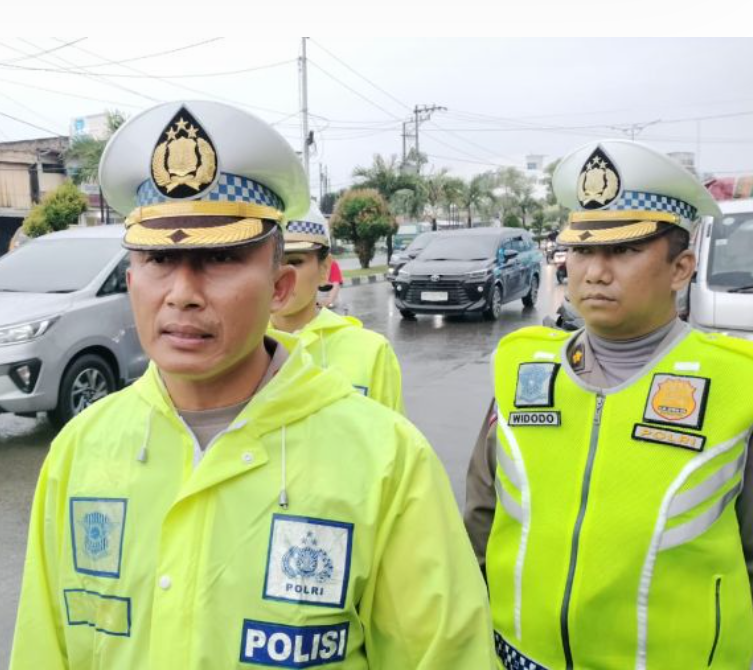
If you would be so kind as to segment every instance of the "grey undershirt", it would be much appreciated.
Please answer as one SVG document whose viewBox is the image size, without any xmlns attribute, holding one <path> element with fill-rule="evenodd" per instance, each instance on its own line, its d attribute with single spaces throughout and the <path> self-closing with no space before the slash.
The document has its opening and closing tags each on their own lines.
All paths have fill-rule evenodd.
<svg viewBox="0 0 753 670">
<path fill-rule="evenodd" d="M 195 438 L 194 459 L 193 457 L 194 468 L 201 461 L 212 441 L 216 437 L 230 425 L 250 401 L 252 397 L 262 389 L 274 376 L 288 358 L 288 354 L 284 347 L 270 337 L 265 337 L 264 345 L 270 357 L 270 363 L 265 373 L 251 396 L 236 404 L 229 406 L 196 411 L 182 410 L 178 412 Z"/>
<path fill-rule="evenodd" d="M 608 388 L 620 385 L 634 375 L 654 358 L 660 345 L 670 333 L 677 324 L 677 320 L 673 320 L 666 325 L 648 334 L 635 339 L 618 341 L 605 339 L 587 331 L 586 335 L 595 359 L 602 371 Z"/>
</svg>

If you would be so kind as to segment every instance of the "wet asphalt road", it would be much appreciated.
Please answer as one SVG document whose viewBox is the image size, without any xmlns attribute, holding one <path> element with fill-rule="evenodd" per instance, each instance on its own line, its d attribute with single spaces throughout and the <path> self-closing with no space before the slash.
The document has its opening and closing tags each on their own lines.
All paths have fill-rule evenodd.
<svg viewBox="0 0 753 670">
<path fill-rule="evenodd" d="M 521 326 L 541 324 L 543 317 L 554 312 L 562 299 L 565 288 L 556 284 L 552 266 L 544 266 L 544 275 L 537 307 L 526 309 L 519 300 L 504 306 L 502 318 L 493 324 L 477 317 L 449 320 L 441 317 L 421 316 L 415 321 L 404 321 L 394 306 L 389 282 L 345 288 L 341 291 L 341 302 L 350 314 L 358 316 L 366 326 L 386 335 L 392 343 L 402 367 L 404 392 L 407 415 L 427 437 L 444 463 L 461 510 L 464 502 L 466 470 L 471 451 L 492 393 L 490 357 L 499 338 Z M 35 483 L 49 444 L 56 433 L 45 418 L 33 420 L 0 415 L 0 667 L 7 667 L 25 550 L 28 519 Z"/>
</svg>

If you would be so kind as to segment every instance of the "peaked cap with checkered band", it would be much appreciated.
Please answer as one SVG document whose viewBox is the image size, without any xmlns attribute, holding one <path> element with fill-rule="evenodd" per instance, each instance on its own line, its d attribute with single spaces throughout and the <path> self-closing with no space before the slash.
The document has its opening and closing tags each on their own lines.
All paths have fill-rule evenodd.
<svg viewBox="0 0 753 670">
<path fill-rule="evenodd" d="M 100 162 L 100 183 L 107 203 L 126 217 L 125 247 L 132 249 L 212 248 L 242 245 L 262 239 L 277 226 L 306 212 L 310 201 L 307 180 L 300 161 L 286 140 L 268 124 L 248 112 L 226 104 L 208 101 L 181 101 L 160 104 L 128 120 L 108 142 Z"/>
<path fill-rule="evenodd" d="M 553 175 L 552 184 L 558 202 L 571 210 L 567 225 L 559 235 L 558 242 L 567 246 L 608 245 L 650 239 L 664 233 L 674 225 L 690 232 L 698 217 L 719 215 L 718 205 L 699 180 L 675 160 L 641 143 L 624 140 L 604 140 L 585 145 L 563 158 Z"/>
<path fill-rule="evenodd" d="M 329 248 L 331 245 L 327 221 L 317 206 L 312 203 L 308 213 L 300 219 L 292 220 L 287 224 L 284 235 L 286 252 L 299 252 L 310 251 L 325 247 Z"/>
</svg>

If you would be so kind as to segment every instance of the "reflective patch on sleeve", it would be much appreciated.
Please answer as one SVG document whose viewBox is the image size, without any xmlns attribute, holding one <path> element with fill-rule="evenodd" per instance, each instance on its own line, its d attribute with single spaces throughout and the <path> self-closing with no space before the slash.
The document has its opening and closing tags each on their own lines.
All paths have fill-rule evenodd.
<svg viewBox="0 0 753 670">
<path fill-rule="evenodd" d="M 285 668 L 308 668 L 343 662 L 346 656 L 348 633 L 348 623 L 329 625 L 295 627 L 279 624 L 249 620 L 244 620 L 242 634 L 240 659 L 242 663 Z"/>
<path fill-rule="evenodd" d="M 116 579 L 120 578 L 122 552 L 127 506 L 127 501 L 123 499 L 71 497 L 69 512 L 74 569 L 78 572 L 96 576 Z"/>
<path fill-rule="evenodd" d="M 632 437 L 636 440 L 660 444 L 687 449 L 699 452 L 703 450 L 706 439 L 704 436 L 691 434 L 680 431 L 646 425 L 638 423 L 634 427 Z"/>
<path fill-rule="evenodd" d="M 115 636 L 130 637 L 131 629 L 131 598 L 105 595 L 95 592 L 82 589 L 66 589 L 64 593 L 65 606 L 68 626 L 86 625 L 92 627 L 98 632 Z"/>
</svg>

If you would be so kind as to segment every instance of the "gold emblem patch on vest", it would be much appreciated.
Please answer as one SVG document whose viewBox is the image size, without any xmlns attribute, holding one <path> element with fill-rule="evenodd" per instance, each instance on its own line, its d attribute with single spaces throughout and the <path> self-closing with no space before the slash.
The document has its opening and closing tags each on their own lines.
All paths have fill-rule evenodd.
<svg viewBox="0 0 753 670">
<path fill-rule="evenodd" d="M 205 191 L 213 184 L 217 175 L 217 155 L 213 143 L 203 128 L 183 106 L 164 129 L 152 154 L 151 175 L 157 190 L 166 197 L 178 199 L 195 197 Z"/>
<path fill-rule="evenodd" d="M 597 147 L 588 158 L 582 169 L 578 179 L 577 198 L 582 207 L 586 209 L 597 209 L 605 207 L 617 198 L 621 189 L 621 180 L 615 165 L 601 148 Z"/>
<path fill-rule="evenodd" d="M 638 423 L 639 424 L 635 424 L 632 436 L 636 440 L 678 447 L 699 452 L 703 450 L 705 444 L 706 438 L 700 435 L 695 435 L 679 431 L 656 427 Z"/>
<path fill-rule="evenodd" d="M 644 413 L 643 420 L 648 422 L 674 426 L 681 426 L 697 429 L 702 428 L 708 395 L 710 380 L 701 377 L 672 375 L 668 374 L 654 374 L 648 399 Z"/>
</svg>

